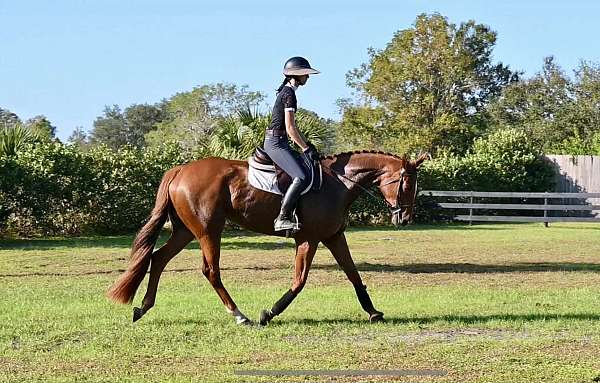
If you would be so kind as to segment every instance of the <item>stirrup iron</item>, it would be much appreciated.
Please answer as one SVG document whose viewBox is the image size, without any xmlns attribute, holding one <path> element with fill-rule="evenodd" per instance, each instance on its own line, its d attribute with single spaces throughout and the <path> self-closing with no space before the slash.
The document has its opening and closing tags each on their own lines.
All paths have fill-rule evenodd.
<svg viewBox="0 0 600 383">
<path fill-rule="evenodd" d="M 277 232 L 285 231 L 286 237 L 289 237 L 297 232 L 301 229 L 301 225 L 297 216 L 295 210 L 291 214 L 292 217 L 286 222 L 282 222 L 279 220 L 279 216 L 275 219 L 274 224 L 274 231 Z"/>
</svg>

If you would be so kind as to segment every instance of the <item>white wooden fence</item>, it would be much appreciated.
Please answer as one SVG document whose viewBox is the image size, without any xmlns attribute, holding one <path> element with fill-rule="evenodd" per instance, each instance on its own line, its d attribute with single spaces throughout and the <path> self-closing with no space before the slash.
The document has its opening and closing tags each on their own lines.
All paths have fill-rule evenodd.
<svg viewBox="0 0 600 383">
<path fill-rule="evenodd" d="M 460 214 L 454 215 L 453 219 L 461 221 L 467 221 L 471 223 L 475 221 L 498 222 L 542 222 L 547 226 L 549 222 L 593 222 L 600 223 L 600 218 L 574 216 L 567 214 L 574 211 L 591 211 L 600 209 L 600 205 L 578 204 L 551 204 L 549 200 L 558 199 L 571 201 L 576 200 L 600 199 L 600 193 L 541 193 L 509 192 L 486 192 L 464 191 L 426 191 L 420 191 L 419 196 L 436 197 L 449 197 L 469 199 L 469 202 L 436 202 L 435 206 L 446 209 L 468 210 L 468 214 Z M 542 211 L 544 216 L 528 216 L 486 215 L 474 214 L 479 210 L 519 210 Z M 503 198 L 536 200 L 541 202 L 536 204 L 528 203 L 489 203 L 488 200 L 493 198 Z M 564 214 L 560 216 L 549 216 L 548 212 L 560 211 Z"/>
<path fill-rule="evenodd" d="M 462 198 L 463 202 L 436 202 L 437 207 L 447 209 L 457 209 L 464 211 L 468 210 L 468 214 L 456 214 L 453 219 L 464 221 L 542 222 L 547 226 L 549 222 L 600 222 L 600 156 L 545 155 L 546 160 L 552 163 L 555 169 L 554 190 L 546 193 L 485 192 L 467 191 L 420 191 L 420 196 Z M 494 211 L 499 210 L 520 210 L 543 211 L 543 216 L 533 216 L 481 215 L 476 213 L 480 210 Z M 490 203 L 492 198 L 514 198 L 515 203 Z M 556 215 L 548 212 L 563 212 Z M 522 199 L 527 199 L 528 203 L 522 203 Z"/>
</svg>

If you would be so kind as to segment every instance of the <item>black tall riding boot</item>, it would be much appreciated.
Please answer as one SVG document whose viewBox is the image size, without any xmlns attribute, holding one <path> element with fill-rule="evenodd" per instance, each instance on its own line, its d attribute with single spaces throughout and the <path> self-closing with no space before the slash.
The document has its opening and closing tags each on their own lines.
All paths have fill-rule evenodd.
<svg viewBox="0 0 600 383">
<path fill-rule="evenodd" d="M 292 183 L 286 192 L 283 198 L 280 213 L 274 222 L 274 230 L 276 231 L 291 230 L 296 228 L 296 223 L 292 221 L 291 214 L 299 198 L 303 188 L 303 181 L 297 177 L 293 179 Z"/>
</svg>

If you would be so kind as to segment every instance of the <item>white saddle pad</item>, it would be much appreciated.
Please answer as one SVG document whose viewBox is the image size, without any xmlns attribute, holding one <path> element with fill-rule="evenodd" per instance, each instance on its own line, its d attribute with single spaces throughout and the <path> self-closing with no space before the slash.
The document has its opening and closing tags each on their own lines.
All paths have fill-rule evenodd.
<svg viewBox="0 0 600 383">
<path fill-rule="evenodd" d="M 268 192 L 280 195 L 284 194 L 279 188 L 277 183 L 276 170 L 274 165 L 265 165 L 255 162 L 253 158 L 249 158 L 248 161 L 249 166 L 248 173 L 248 182 L 255 188 Z M 300 195 L 306 194 L 311 189 L 314 178 L 312 173 L 310 176 L 310 182 Z M 321 171 L 320 166 L 318 171 Z"/>
</svg>

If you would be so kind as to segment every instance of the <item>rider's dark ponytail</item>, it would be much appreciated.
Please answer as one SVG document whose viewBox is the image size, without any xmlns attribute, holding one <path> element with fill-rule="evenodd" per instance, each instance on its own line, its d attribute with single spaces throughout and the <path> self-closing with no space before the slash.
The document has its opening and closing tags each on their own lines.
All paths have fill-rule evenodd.
<svg viewBox="0 0 600 383">
<path fill-rule="evenodd" d="M 285 76 L 285 77 L 282 83 L 277 90 L 277 94 L 278 93 L 287 85 L 287 83 L 291 80 L 292 76 Z"/>
</svg>

